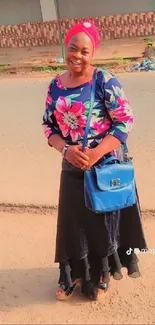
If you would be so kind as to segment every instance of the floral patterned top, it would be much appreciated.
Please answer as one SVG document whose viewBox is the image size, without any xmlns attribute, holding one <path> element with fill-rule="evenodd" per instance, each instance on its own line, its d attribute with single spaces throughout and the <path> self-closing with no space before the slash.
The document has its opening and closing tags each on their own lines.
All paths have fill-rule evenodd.
<svg viewBox="0 0 155 325">
<path fill-rule="evenodd" d="M 44 131 L 47 138 L 55 134 L 60 134 L 67 143 L 74 143 L 82 140 L 86 124 L 90 106 L 90 97 L 92 80 L 74 88 L 67 88 L 63 87 L 59 76 L 56 76 L 49 86 L 46 102 L 46 106 L 43 118 Z M 122 144 L 126 142 L 128 135 L 131 130 L 133 123 L 133 115 L 132 110 L 121 85 L 116 77 L 112 74 L 105 70 L 97 70 L 97 76 L 95 98 L 89 132 L 89 139 L 100 138 L 100 139 L 92 140 L 91 145 L 93 145 L 101 140 L 105 135 L 109 134 L 120 140 Z"/>
</svg>

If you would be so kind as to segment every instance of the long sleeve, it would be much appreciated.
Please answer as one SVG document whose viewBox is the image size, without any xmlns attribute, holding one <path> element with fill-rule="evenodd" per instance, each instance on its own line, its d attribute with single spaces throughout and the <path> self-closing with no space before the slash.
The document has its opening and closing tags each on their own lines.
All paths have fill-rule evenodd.
<svg viewBox="0 0 155 325">
<path fill-rule="evenodd" d="M 133 113 L 131 107 L 122 87 L 117 78 L 111 75 L 111 78 L 105 82 L 104 91 L 105 106 L 112 122 L 112 126 L 108 133 L 109 134 L 115 137 L 121 141 L 123 143 L 125 143 L 130 132 L 132 128 L 134 120 L 133 119 Z"/>
<path fill-rule="evenodd" d="M 45 106 L 45 111 L 43 117 L 43 123 L 42 123 L 44 130 L 45 135 L 48 139 L 51 135 L 57 134 L 60 134 L 60 131 L 57 123 L 53 111 L 54 113 L 54 105 L 52 97 L 52 83 L 51 83 L 48 88 L 48 89 Z"/>
</svg>

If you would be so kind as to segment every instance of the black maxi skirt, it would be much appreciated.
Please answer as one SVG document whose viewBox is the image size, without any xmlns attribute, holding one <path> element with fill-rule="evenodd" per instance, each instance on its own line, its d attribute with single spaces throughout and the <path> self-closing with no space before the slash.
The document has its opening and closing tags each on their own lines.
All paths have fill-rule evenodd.
<svg viewBox="0 0 155 325">
<path fill-rule="evenodd" d="M 126 250 L 137 248 L 142 249 L 146 249 L 147 247 L 143 230 L 139 203 L 123 210 L 100 214 L 96 214 L 86 208 L 84 200 L 84 171 L 73 166 L 63 159 L 60 185 L 57 228 L 55 262 L 59 263 L 60 273 L 59 284 L 69 287 L 73 287 L 73 281 L 78 278 L 82 278 L 83 285 L 82 290 L 89 298 L 94 299 L 100 282 L 101 275 L 106 277 L 112 265 L 115 261 L 115 271 L 120 270 L 121 266 L 126 266 L 131 255 L 126 254 Z"/>
</svg>

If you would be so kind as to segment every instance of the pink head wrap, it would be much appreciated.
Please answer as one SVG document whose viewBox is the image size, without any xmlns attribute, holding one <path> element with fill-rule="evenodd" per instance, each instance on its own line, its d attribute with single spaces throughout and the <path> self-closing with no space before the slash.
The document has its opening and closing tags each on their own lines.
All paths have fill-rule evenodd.
<svg viewBox="0 0 155 325">
<path fill-rule="evenodd" d="M 68 32 L 65 39 L 65 45 L 67 46 L 71 38 L 75 35 L 79 33 L 83 32 L 91 39 L 93 46 L 93 52 L 94 54 L 96 50 L 99 45 L 100 38 L 99 37 L 99 33 L 97 27 L 90 21 L 84 21 L 86 22 L 81 22 L 74 25 Z"/>
</svg>

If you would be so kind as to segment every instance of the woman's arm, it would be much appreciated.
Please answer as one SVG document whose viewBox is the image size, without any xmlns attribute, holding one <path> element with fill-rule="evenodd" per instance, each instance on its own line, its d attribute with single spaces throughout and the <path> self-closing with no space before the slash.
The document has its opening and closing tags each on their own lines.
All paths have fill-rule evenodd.
<svg viewBox="0 0 155 325">
<path fill-rule="evenodd" d="M 88 166 L 84 166 L 84 169 L 88 169 L 94 165 L 100 158 L 114 150 L 121 144 L 121 141 L 119 140 L 113 136 L 109 135 L 107 135 L 96 147 L 91 149 L 87 148 L 85 149 L 85 153 L 89 158 L 89 164 Z"/>
<path fill-rule="evenodd" d="M 121 85 L 116 77 L 113 76 L 105 83 L 104 88 L 104 101 L 105 107 L 110 118 L 112 122 L 112 126 L 108 133 L 119 140 L 120 140 L 121 143 L 126 143 L 128 136 L 132 129 L 134 121 L 132 109 L 124 91 Z"/>
<path fill-rule="evenodd" d="M 52 83 L 51 83 L 48 88 L 47 97 L 46 95 L 45 109 L 43 117 L 43 121 L 42 126 L 43 124 L 44 133 L 46 137 L 48 140 L 49 145 L 53 146 L 52 145 L 51 141 L 49 141 L 50 137 L 55 135 L 59 135 L 60 138 L 60 131 L 58 126 L 54 117 L 54 108 L 52 96 Z"/>
<path fill-rule="evenodd" d="M 65 140 L 61 137 L 60 131 L 54 115 L 54 110 L 52 98 L 52 84 L 51 84 L 48 89 L 48 93 L 47 94 L 45 112 L 44 111 L 43 122 L 44 132 L 46 137 L 48 140 L 49 147 L 50 146 L 54 148 L 61 153 L 66 144 Z M 69 161 L 70 163 L 79 168 L 81 168 L 88 165 L 88 161 L 89 159 L 87 155 L 81 151 L 81 145 L 72 145 L 74 146 L 69 146 L 67 150 L 65 155 L 65 159 Z"/>
<path fill-rule="evenodd" d="M 121 85 L 117 79 L 111 75 L 108 81 L 104 83 L 103 89 L 104 97 L 104 104 L 108 115 L 112 122 L 112 126 L 107 135 L 97 146 L 96 148 L 92 149 L 86 149 L 86 153 L 89 157 L 89 162 L 90 166 L 94 165 L 101 157 L 110 152 L 116 149 L 121 143 L 125 143 L 132 128 L 133 122 L 133 113 L 128 100 Z"/>
<path fill-rule="evenodd" d="M 63 139 L 62 138 L 59 134 L 53 134 L 55 135 L 51 135 L 48 139 L 48 142 L 49 146 L 53 147 L 55 149 L 61 153 L 66 144 L 65 140 Z"/>
<path fill-rule="evenodd" d="M 66 152 L 65 157 L 66 160 L 76 167 L 84 169 L 83 168 L 84 166 L 88 166 L 88 163 L 89 159 L 87 155 L 81 151 L 82 149 L 82 145 L 73 145 L 69 146 Z M 52 135 L 48 140 L 49 145 L 55 148 L 57 151 L 62 152 L 62 150 L 66 144 L 66 142 L 62 139 L 60 135 Z"/>
<path fill-rule="evenodd" d="M 94 148 L 94 152 L 97 158 L 99 159 L 103 156 L 116 149 L 121 143 L 121 141 L 113 136 L 111 136 L 110 134 L 108 135 L 98 144 L 96 148 Z"/>
</svg>

